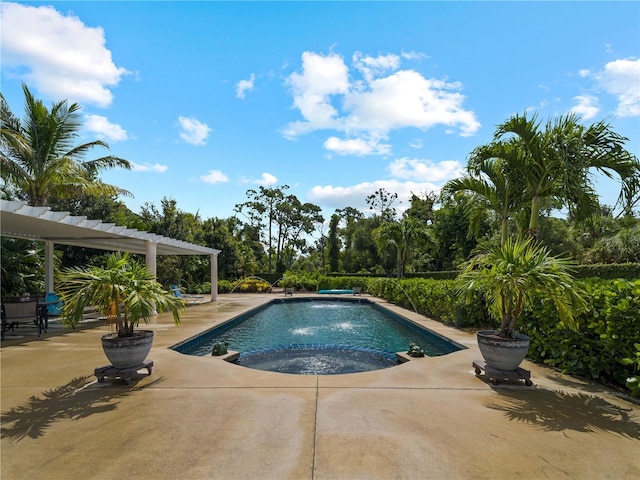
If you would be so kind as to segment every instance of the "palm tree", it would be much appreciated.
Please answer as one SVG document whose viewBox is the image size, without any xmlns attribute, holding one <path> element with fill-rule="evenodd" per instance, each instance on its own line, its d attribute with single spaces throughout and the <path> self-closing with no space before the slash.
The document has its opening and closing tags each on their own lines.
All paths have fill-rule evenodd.
<svg viewBox="0 0 640 480">
<path fill-rule="evenodd" d="M 41 101 L 34 98 L 27 86 L 23 84 L 25 99 L 25 116 L 22 121 L 12 113 L 4 97 L 0 94 L 1 133 L 0 154 L 0 164 L 2 177 L 6 183 L 12 186 L 17 195 L 27 200 L 31 206 L 45 206 L 50 198 L 72 198 L 84 195 L 132 195 L 128 191 L 102 182 L 96 177 L 100 170 L 118 167 L 130 169 L 131 165 L 129 161 L 111 155 L 88 161 L 83 160 L 87 152 L 94 147 L 109 148 L 108 144 L 98 140 L 74 146 L 74 141 L 81 127 L 78 112 L 81 106 L 76 103 L 69 105 L 66 100 L 53 103 L 49 110 Z"/>
<path fill-rule="evenodd" d="M 128 254 L 114 253 L 108 257 L 106 268 L 92 266 L 67 268 L 60 274 L 60 298 L 64 303 L 62 318 L 66 325 L 76 326 L 82 319 L 86 306 L 95 306 L 105 318 L 115 320 L 118 337 L 130 337 L 134 335 L 134 327 L 138 326 L 140 319 L 146 323 L 156 312 L 171 311 L 176 325 L 180 323 L 181 314 L 185 309 L 184 300 L 163 289 L 146 267 L 138 262 L 130 260 Z"/>
<path fill-rule="evenodd" d="M 640 164 L 637 158 L 624 148 L 624 144 L 628 139 L 612 131 L 609 125 L 602 121 L 586 127 L 579 122 L 579 117 L 574 114 L 568 114 L 549 121 L 543 131 L 535 114 L 529 118 L 525 114 L 513 116 L 498 126 L 494 135 L 495 142 L 513 134 L 522 153 L 511 172 L 525 180 L 531 204 L 529 227 L 529 233 L 533 235 L 537 232 L 540 207 L 543 199 L 550 198 L 563 202 L 578 220 L 588 218 L 599 205 L 593 182 L 594 170 L 613 178 L 617 177 L 621 183 L 621 189 L 617 204 L 627 204 L 640 185 Z"/>
<path fill-rule="evenodd" d="M 514 141 L 495 142 L 485 146 L 478 147 L 471 153 L 467 168 L 468 174 L 461 178 L 450 181 L 442 188 L 442 195 L 452 195 L 459 191 L 471 192 L 467 206 L 469 213 L 471 230 L 477 230 L 480 222 L 485 216 L 487 210 L 494 212 L 500 220 L 501 246 L 506 242 L 508 234 L 508 222 L 527 202 L 521 176 L 512 173 L 513 168 L 521 162 L 521 150 Z"/>
<path fill-rule="evenodd" d="M 521 312 L 532 303 L 535 294 L 542 293 L 553 302 L 558 312 L 560 320 L 569 328 L 576 328 L 575 314 L 585 308 L 586 303 L 573 283 L 571 272 L 572 261 L 564 258 L 551 256 L 547 248 L 539 244 L 531 237 L 508 238 L 504 245 L 491 245 L 466 263 L 460 276 L 462 292 L 469 295 L 477 289 L 484 293 L 491 316 L 501 321 L 500 337 L 513 338 L 515 324 Z"/>
<path fill-rule="evenodd" d="M 403 278 L 405 267 L 412 249 L 418 241 L 428 237 L 428 229 L 424 223 L 412 217 L 403 217 L 401 221 L 397 222 L 386 222 L 373 231 L 373 237 L 380 252 L 383 252 L 390 245 L 394 247 L 396 252 L 397 276 L 398 279 Z"/>
</svg>

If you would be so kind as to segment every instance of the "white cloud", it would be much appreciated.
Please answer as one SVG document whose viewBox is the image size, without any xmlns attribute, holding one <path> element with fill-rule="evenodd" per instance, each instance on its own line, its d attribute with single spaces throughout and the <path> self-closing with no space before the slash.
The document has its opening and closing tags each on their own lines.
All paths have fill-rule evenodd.
<svg viewBox="0 0 640 480">
<path fill-rule="evenodd" d="M 107 107 L 113 102 L 113 95 L 109 88 L 117 85 L 123 76 L 129 73 L 126 69 L 115 65 L 111 53 L 107 48 L 103 29 L 99 27 L 88 27 L 76 16 L 65 16 L 49 6 L 36 7 L 7 2 L 0 4 L 2 21 L 1 43 L 2 67 L 5 71 L 35 86 L 39 93 L 57 100 L 66 99 L 75 102 L 95 104 L 100 107 Z"/>
<path fill-rule="evenodd" d="M 105 138 L 112 141 L 123 141 L 128 139 L 127 133 L 119 124 L 110 123 L 106 117 L 98 115 L 86 115 L 85 120 L 84 127 L 89 131 L 97 134 L 99 138 Z"/>
<path fill-rule="evenodd" d="M 575 96 L 574 99 L 578 104 L 571 108 L 571 112 L 575 113 L 581 116 L 584 120 L 588 120 L 595 117 L 599 113 L 600 109 L 598 99 L 597 97 L 590 95 Z"/>
<path fill-rule="evenodd" d="M 199 177 L 202 182 L 210 184 L 225 183 L 229 181 L 227 176 L 219 170 L 210 170 L 207 175 L 204 175 Z"/>
<path fill-rule="evenodd" d="M 194 118 L 179 116 L 178 120 L 181 128 L 180 137 L 186 142 L 193 145 L 205 145 L 211 130 L 207 125 Z"/>
<path fill-rule="evenodd" d="M 353 57 L 354 71 L 362 73 L 362 79 L 352 78 L 343 58 L 333 52 L 325 56 L 311 52 L 304 52 L 302 56 L 302 73 L 292 73 L 287 80 L 293 99 L 293 103 L 304 119 L 289 123 L 282 134 L 289 139 L 317 130 L 332 130 L 343 133 L 349 140 L 339 140 L 335 135 L 325 142 L 326 147 L 342 152 L 352 149 L 359 154 L 364 154 L 367 145 L 371 145 L 370 138 L 386 138 L 390 130 L 406 128 L 428 129 L 437 125 L 443 125 L 459 131 L 462 136 L 471 136 L 481 127 L 473 111 L 463 109 L 465 97 L 460 93 L 461 83 L 426 78 L 414 70 L 399 70 L 401 57 L 391 54 L 372 57 L 356 52 Z M 380 154 L 389 153 L 391 146 L 386 144 L 385 149 L 374 153 Z M 412 54 L 402 54 L 406 58 Z"/>
<path fill-rule="evenodd" d="M 340 94 L 345 95 L 348 91 L 349 87 L 348 70 L 341 57 L 335 54 L 323 56 L 310 52 L 303 52 L 302 57 L 302 74 L 293 73 L 287 78 L 287 83 L 293 96 L 293 102 L 304 118 L 305 122 L 293 122 L 289 124 L 284 132 L 285 137 L 290 138 L 322 128 L 334 128 L 338 126 L 335 118 L 338 113 L 331 103 L 331 96 Z"/>
<path fill-rule="evenodd" d="M 578 75 L 583 78 L 585 78 L 591 75 L 591 71 L 588 69 L 581 69 L 580 71 L 579 69 Z"/>
<path fill-rule="evenodd" d="M 276 184 L 278 180 L 277 177 L 267 172 L 263 172 L 260 178 L 256 179 L 251 179 L 245 178 L 241 179 L 241 183 L 251 183 L 251 184 L 267 186 Z"/>
<path fill-rule="evenodd" d="M 353 56 L 353 60 L 355 68 L 361 71 L 368 82 L 375 77 L 379 76 L 389 71 L 394 71 L 398 69 L 400 65 L 400 57 L 392 54 L 380 55 L 377 57 L 365 56 L 360 52 L 356 52 Z"/>
<path fill-rule="evenodd" d="M 245 92 L 250 91 L 254 89 L 255 76 L 256 75 L 252 73 L 249 80 L 240 80 L 236 85 L 236 97 L 241 99 L 245 99 Z"/>
<path fill-rule="evenodd" d="M 274 185 L 277 181 L 277 177 L 273 175 L 266 172 L 264 172 L 261 177 L 260 181 L 256 181 L 256 183 L 258 183 L 262 185 Z"/>
<path fill-rule="evenodd" d="M 343 140 L 333 136 L 327 139 L 324 143 L 324 147 L 328 150 L 339 155 L 355 155 L 359 156 L 376 154 L 379 155 L 389 154 L 391 151 L 391 145 L 387 144 L 381 144 L 379 139 L 375 138 L 371 139 L 362 138 L 348 139 Z"/>
<path fill-rule="evenodd" d="M 344 187 L 328 185 L 322 186 L 315 186 L 309 191 L 308 196 L 310 201 L 326 208 L 343 208 L 349 206 L 363 211 L 367 211 L 366 197 L 374 193 L 381 188 L 389 192 L 398 194 L 398 201 L 395 206 L 402 210 L 408 207 L 410 198 L 412 193 L 422 193 L 439 192 L 440 187 L 429 182 L 421 182 L 390 180 L 380 180 L 372 182 L 365 182 L 355 185 Z"/>
<path fill-rule="evenodd" d="M 595 76 L 604 89 L 609 93 L 617 96 L 618 100 L 618 105 L 616 114 L 622 117 L 635 116 L 640 116 L 640 59 L 621 59 L 607 63 L 603 71 L 600 72 Z"/>
<path fill-rule="evenodd" d="M 367 210 L 366 197 L 374 193 L 381 188 L 398 195 L 398 210 L 401 211 L 409 207 L 412 194 L 438 193 L 445 182 L 463 175 L 463 168 L 460 162 L 451 160 L 435 163 L 428 160 L 402 158 L 395 160 L 389 164 L 388 169 L 393 178 L 389 179 L 370 182 L 364 182 L 354 185 L 345 187 L 329 185 L 319 185 L 312 188 L 308 194 L 309 200 L 326 208 L 342 208 L 349 206 L 365 211 Z"/>
<path fill-rule="evenodd" d="M 168 170 L 168 167 L 165 165 L 144 163 L 146 164 L 139 164 L 131 162 L 132 166 L 132 171 L 137 172 L 151 172 L 162 173 Z"/>
<path fill-rule="evenodd" d="M 410 70 L 403 70 L 384 78 L 373 80 L 369 85 L 368 91 L 351 95 L 345 100 L 345 108 L 351 111 L 346 123 L 352 127 L 371 131 L 386 132 L 390 130 L 411 127 L 427 129 L 439 124 L 450 126 L 459 126 L 463 136 L 468 136 L 476 132 L 480 126 L 473 112 L 466 111 L 461 108 L 464 96 L 457 92 L 461 87 L 459 83 L 447 83 L 440 80 L 426 79 L 417 72 Z"/>
<path fill-rule="evenodd" d="M 414 141 L 413 139 L 409 145 L 409 146 L 415 149 L 422 149 L 423 147 L 423 140 L 420 138 L 415 138 Z"/>
<path fill-rule="evenodd" d="M 429 56 L 423 53 L 419 52 L 411 51 L 407 52 L 403 51 L 400 56 L 404 59 L 411 60 L 421 60 L 429 58 Z"/>
<path fill-rule="evenodd" d="M 438 163 L 434 163 L 428 160 L 408 159 L 407 157 L 394 160 L 389 166 L 388 169 L 391 175 L 396 178 L 407 179 L 418 181 L 424 181 L 434 183 L 441 183 L 458 177 L 463 174 L 463 167 L 460 162 L 452 160 L 443 161 Z"/>
</svg>

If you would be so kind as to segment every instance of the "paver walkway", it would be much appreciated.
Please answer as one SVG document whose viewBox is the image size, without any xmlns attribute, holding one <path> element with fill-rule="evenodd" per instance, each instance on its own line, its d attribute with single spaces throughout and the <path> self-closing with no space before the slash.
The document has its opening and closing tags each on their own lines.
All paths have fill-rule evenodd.
<svg viewBox="0 0 640 480">
<path fill-rule="evenodd" d="M 474 374 L 471 362 L 479 357 L 474 337 L 394 306 L 389 307 L 470 348 L 443 357 L 416 359 L 394 368 L 357 374 L 324 376 L 288 375 L 242 368 L 213 357 L 191 357 L 169 350 L 169 346 L 277 296 L 273 294 L 249 295 L 221 295 L 219 301 L 190 307 L 181 326 L 175 327 L 168 316 L 160 314 L 150 327 L 157 332 L 150 358 L 154 361 L 153 374 L 128 384 L 118 381 L 95 382 L 94 368 L 107 364 L 98 339 L 108 329 L 97 322 L 69 333 L 55 326 L 39 340 L 28 334 L 5 341 L 0 351 L 2 428 L 0 477 L 4 480 L 29 479 L 195 479 L 291 479 L 295 480 L 372 479 L 640 479 L 640 406 L 619 398 L 600 385 L 588 383 L 527 362 L 524 368 L 531 369 L 534 386 L 493 386 Z"/>
</svg>

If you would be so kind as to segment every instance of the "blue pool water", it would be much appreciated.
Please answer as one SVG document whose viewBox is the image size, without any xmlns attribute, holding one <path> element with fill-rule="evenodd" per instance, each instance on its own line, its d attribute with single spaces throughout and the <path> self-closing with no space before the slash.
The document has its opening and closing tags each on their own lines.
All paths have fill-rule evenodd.
<svg viewBox="0 0 640 480">
<path fill-rule="evenodd" d="M 214 344 L 227 341 L 229 350 L 241 352 L 238 364 L 281 372 L 284 364 L 299 364 L 301 371 L 311 355 L 309 346 L 316 346 L 315 359 L 332 357 L 339 358 L 341 365 L 336 367 L 334 372 L 325 372 L 325 366 L 318 367 L 323 371 L 314 373 L 344 373 L 351 368 L 348 364 L 363 363 L 366 357 L 370 357 L 370 370 L 391 366 L 384 357 L 393 352 L 407 351 L 410 343 L 417 343 L 428 356 L 436 356 L 458 351 L 461 347 L 365 299 L 342 298 L 338 299 L 294 298 L 276 300 L 178 345 L 174 349 L 186 354 L 202 356 L 210 355 Z M 249 364 L 253 362 L 268 366 L 263 368 Z M 313 373 L 305 371 L 293 372 L 286 370 L 290 373 Z M 360 372 L 366 367 L 357 367 Z"/>
</svg>

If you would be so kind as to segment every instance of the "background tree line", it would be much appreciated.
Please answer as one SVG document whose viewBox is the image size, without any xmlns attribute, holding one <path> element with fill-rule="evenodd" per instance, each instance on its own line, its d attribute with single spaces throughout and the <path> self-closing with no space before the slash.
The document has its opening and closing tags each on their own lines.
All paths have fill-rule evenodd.
<svg viewBox="0 0 640 480">
<path fill-rule="evenodd" d="M 25 117 L 17 117 L 1 97 L 2 132 L 0 149 L 2 198 L 25 200 L 30 204 L 45 206 L 222 250 L 218 258 L 219 278 L 229 280 L 267 273 L 301 272 L 382 274 L 401 278 L 407 273 L 452 270 L 469 258 L 476 246 L 488 242 L 500 242 L 513 233 L 533 234 L 555 254 L 563 254 L 583 263 L 613 263 L 640 262 L 640 222 L 637 209 L 640 198 L 640 165 L 636 156 L 624 149 L 627 139 L 615 133 L 605 121 L 585 126 L 575 114 L 558 117 L 543 126 L 536 116 L 516 115 L 497 127 L 493 141 L 470 152 L 465 176 L 447 183 L 439 194 L 415 192 L 407 205 L 400 205 L 397 194 L 381 189 L 366 198 L 368 212 L 349 207 L 339 209 L 325 219 L 319 206 L 301 202 L 286 185 L 263 187 L 246 191 L 246 201 L 237 205 L 232 217 L 205 219 L 180 209 L 175 200 L 167 196 L 158 205 L 146 204 L 136 213 L 127 208 L 121 198 L 131 193 L 101 181 L 99 172 L 113 167 L 130 168 L 129 161 L 110 155 L 87 161 L 84 157 L 95 148 L 105 149 L 109 146 L 101 140 L 79 145 L 73 144 L 81 125 L 78 105 L 62 101 L 47 107 L 25 88 Z M 2 237 L 2 293 L 6 295 L 26 291 L 41 291 L 42 254 L 37 243 Z M 209 273 L 208 257 L 158 257 L 158 279 L 162 284 L 179 283 L 191 291 L 208 291 Z M 107 252 L 57 245 L 56 257 L 59 267 L 103 263 Z M 613 206 L 602 205 L 595 191 L 595 172 L 600 172 L 621 182 L 618 203 Z"/>
</svg>

